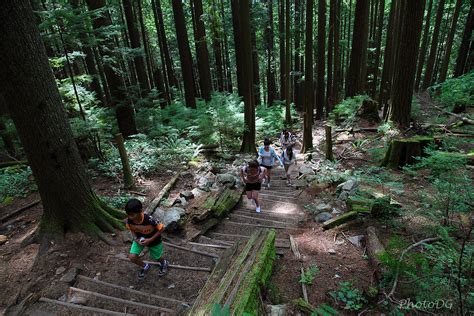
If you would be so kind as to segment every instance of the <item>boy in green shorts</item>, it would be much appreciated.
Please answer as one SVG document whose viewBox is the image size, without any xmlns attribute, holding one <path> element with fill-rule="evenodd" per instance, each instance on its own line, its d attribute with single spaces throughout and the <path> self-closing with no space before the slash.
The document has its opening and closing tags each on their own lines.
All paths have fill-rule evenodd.
<svg viewBox="0 0 474 316">
<path fill-rule="evenodd" d="M 139 256 L 146 245 L 149 249 L 150 255 L 152 259 L 159 261 L 160 267 L 159 276 L 163 276 L 167 273 L 168 265 L 168 261 L 162 258 L 163 246 L 161 235 L 164 229 L 164 225 L 158 222 L 148 214 L 144 214 L 142 203 L 136 199 L 130 199 L 125 206 L 125 210 L 127 214 L 126 226 L 135 236 L 135 240 L 133 240 L 129 256 L 130 261 L 141 267 L 138 276 L 140 279 L 144 279 L 145 274 L 151 267 L 149 263 L 144 263 Z"/>
</svg>

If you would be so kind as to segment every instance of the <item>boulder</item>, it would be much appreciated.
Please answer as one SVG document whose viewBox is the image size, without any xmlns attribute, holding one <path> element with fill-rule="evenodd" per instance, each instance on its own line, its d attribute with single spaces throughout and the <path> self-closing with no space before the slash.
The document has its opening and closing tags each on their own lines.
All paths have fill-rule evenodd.
<svg viewBox="0 0 474 316">
<path fill-rule="evenodd" d="M 318 214 L 324 212 L 328 212 L 332 210 L 332 209 L 331 205 L 324 203 L 319 203 L 319 204 L 315 206 L 316 213 Z"/>
<path fill-rule="evenodd" d="M 8 241 L 8 237 L 4 235 L 0 235 L 0 245 L 1 245 L 7 242 Z"/>
<path fill-rule="evenodd" d="M 187 213 L 184 209 L 177 207 L 172 207 L 166 210 L 159 208 L 156 209 L 153 215 L 155 219 L 164 224 L 166 230 L 173 231 L 177 230 L 181 227 L 182 223 L 181 218 Z"/>
<path fill-rule="evenodd" d="M 322 212 L 315 216 L 314 220 L 317 222 L 322 223 L 327 221 L 333 218 L 332 214 L 331 214 L 327 212 Z"/>
<path fill-rule="evenodd" d="M 219 185 L 224 186 L 230 188 L 234 186 L 236 182 L 234 175 L 227 173 L 223 173 L 225 174 L 218 174 L 216 178 L 216 183 Z"/>
<path fill-rule="evenodd" d="M 349 179 L 349 180 L 338 185 L 336 189 L 336 192 L 338 192 L 338 199 L 344 201 L 351 196 L 355 194 L 359 185 L 358 181 L 354 179 Z"/>
<path fill-rule="evenodd" d="M 76 276 L 79 274 L 80 270 L 78 267 L 74 267 L 70 269 L 69 269 L 66 274 L 65 274 L 61 277 L 60 281 L 70 285 L 72 286 L 76 280 Z"/>
<path fill-rule="evenodd" d="M 186 199 L 186 200 L 190 200 L 190 199 L 194 198 L 194 193 L 191 191 L 184 191 L 180 193 L 180 197 L 182 197 Z"/>
<path fill-rule="evenodd" d="M 315 174 L 314 170 L 311 167 L 304 165 L 299 168 L 299 174 L 305 176 L 315 175 Z"/>
<path fill-rule="evenodd" d="M 190 192 L 193 194 L 194 198 L 198 198 L 203 195 L 206 194 L 207 191 L 199 189 L 200 188 L 195 188 Z"/>
</svg>

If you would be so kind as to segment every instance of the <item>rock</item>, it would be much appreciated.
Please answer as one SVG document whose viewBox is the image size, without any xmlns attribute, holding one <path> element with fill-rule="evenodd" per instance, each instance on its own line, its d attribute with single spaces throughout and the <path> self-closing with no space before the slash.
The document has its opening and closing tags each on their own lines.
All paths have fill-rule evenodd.
<svg viewBox="0 0 474 316">
<path fill-rule="evenodd" d="M 66 283 L 70 285 L 73 285 L 80 270 L 76 267 L 69 269 L 66 274 L 65 274 L 61 277 L 60 281 Z"/>
<path fill-rule="evenodd" d="M 358 186 L 358 181 L 354 180 L 355 179 L 351 179 L 347 181 L 342 183 L 337 186 L 337 189 L 341 188 L 343 192 L 344 191 L 348 191 L 350 192 L 355 191 L 355 190 Z"/>
<path fill-rule="evenodd" d="M 332 210 L 332 209 L 331 205 L 324 203 L 319 203 L 315 208 L 317 213 L 320 214 L 318 213 L 324 212 L 328 212 Z"/>
<path fill-rule="evenodd" d="M 342 213 L 342 211 L 335 208 L 332 208 L 332 210 L 331 214 L 336 215 L 338 215 Z"/>
<path fill-rule="evenodd" d="M 331 248 L 330 250 L 329 248 L 327 252 L 332 255 L 334 255 L 338 253 L 333 249 Z"/>
<path fill-rule="evenodd" d="M 358 235 L 356 236 L 352 236 L 347 238 L 352 244 L 358 247 L 359 247 L 363 246 L 361 245 L 361 241 L 364 239 L 364 235 Z"/>
<path fill-rule="evenodd" d="M 129 230 L 125 230 L 120 232 L 121 238 L 124 244 L 125 243 L 130 243 L 132 242 L 134 238 L 132 234 Z"/>
<path fill-rule="evenodd" d="M 184 191 L 180 193 L 180 197 L 182 197 L 186 199 L 186 200 L 190 200 L 190 199 L 194 198 L 194 193 L 191 191 Z"/>
<path fill-rule="evenodd" d="M 180 206 L 184 207 L 188 205 L 190 203 L 183 197 L 180 197 L 176 198 L 172 205 L 175 206 L 177 205 Z"/>
<path fill-rule="evenodd" d="M 236 182 L 236 181 L 235 177 L 232 174 L 226 173 L 222 174 L 218 174 L 216 178 L 216 183 L 223 186 L 230 188 L 234 186 Z"/>
<path fill-rule="evenodd" d="M 197 184 L 198 188 L 202 190 L 208 191 L 210 186 L 212 185 L 208 178 L 207 178 L 203 176 L 198 179 Z"/>
<path fill-rule="evenodd" d="M 310 183 L 310 187 L 318 191 L 322 191 L 330 187 L 330 184 L 326 182 L 319 182 L 319 180 L 315 180 Z"/>
<path fill-rule="evenodd" d="M 304 165 L 299 168 L 299 174 L 304 176 L 315 175 L 315 173 L 313 169 L 305 165 Z"/>
<path fill-rule="evenodd" d="M 2 245 L 8 241 L 8 237 L 4 235 L 0 235 L 0 245 Z"/>
<path fill-rule="evenodd" d="M 55 274 L 56 272 L 56 275 L 62 274 L 65 270 L 66 272 L 66 268 L 64 267 L 59 267 L 58 269 L 57 267 Z"/>
<path fill-rule="evenodd" d="M 205 194 L 207 191 L 199 189 L 200 188 L 195 188 L 190 192 L 193 194 L 194 198 L 197 198 Z"/>
<path fill-rule="evenodd" d="M 156 209 L 153 215 L 153 217 L 159 221 L 159 222 L 164 224 L 165 228 L 166 229 L 170 231 L 174 231 L 180 228 L 180 221 L 181 217 L 185 215 L 186 211 L 184 209 L 177 207 L 173 207 L 166 210 L 159 208 Z"/>
<path fill-rule="evenodd" d="M 176 287 L 175 284 L 171 284 L 166 288 L 170 289 L 174 289 Z"/>
<path fill-rule="evenodd" d="M 326 212 L 323 212 L 315 216 L 314 220 L 317 222 L 322 223 L 333 218 L 333 217 L 330 213 Z"/>
<path fill-rule="evenodd" d="M 267 305 L 267 308 L 268 316 L 284 316 L 288 315 L 287 309 L 287 305 Z"/>
<path fill-rule="evenodd" d="M 75 293 L 70 297 L 69 302 L 70 303 L 74 304 L 87 305 L 88 300 L 86 299 L 88 298 L 83 295 L 80 295 L 80 293 Z"/>
<path fill-rule="evenodd" d="M 339 200 L 344 201 L 348 199 L 350 195 L 347 191 L 343 191 L 343 193 L 342 191 L 338 198 Z"/>
</svg>

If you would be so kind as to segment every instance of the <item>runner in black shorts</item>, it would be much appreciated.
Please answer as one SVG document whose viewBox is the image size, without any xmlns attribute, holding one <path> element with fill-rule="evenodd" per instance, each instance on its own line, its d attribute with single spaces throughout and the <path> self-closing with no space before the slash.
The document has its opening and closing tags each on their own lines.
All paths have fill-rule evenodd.
<svg viewBox="0 0 474 316">
<path fill-rule="evenodd" d="M 261 208 L 258 199 L 258 193 L 261 188 L 261 183 L 264 178 L 267 177 L 267 169 L 259 166 L 258 162 L 255 160 L 249 162 L 248 165 L 242 168 L 240 173 L 243 183 L 245 183 L 245 187 L 247 198 L 254 201 L 256 208 L 256 212 L 260 212 Z"/>
</svg>

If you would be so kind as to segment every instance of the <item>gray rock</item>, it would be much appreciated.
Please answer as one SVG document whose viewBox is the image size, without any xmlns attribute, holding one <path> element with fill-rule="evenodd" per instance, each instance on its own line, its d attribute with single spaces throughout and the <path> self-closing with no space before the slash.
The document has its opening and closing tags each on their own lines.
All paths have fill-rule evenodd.
<svg viewBox="0 0 474 316">
<path fill-rule="evenodd" d="M 315 208 L 317 213 L 326 212 L 328 212 L 332 210 L 332 209 L 331 205 L 324 203 L 319 203 Z"/>
<path fill-rule="evenodd" d="M 359 185 L 357 180 L 353 179 L 349 179 L 349 180 L 338 185 L 336 189 L 337 192 L 341 192 L 341 193 L 345 191 L 348 192 L 350 192 L 351 196 L 354 193 L 358 186 Z"/>
<path fill-rule="evenodd" d="M 329 248 L 327 252 L 332 255 L 334 255 L 338 253 L 333 249 L 331 248 L 330 250 Z"/>
<path fill-rule="evenodd" d="M 72 267 L 74 268 L 69 269 L 66 274 L 65 274 L 61 277 L 60 281 L 66 283 L 70 285 L 73 285 L 80 270 L 76 267 Z"/>
<path fill-rule="evenodd" d="M 299 174 L 305 176 L 315 175 L 315 173 L 313 169 L 305 165 L 304 165 L 299 168 Z"/>
<path fill-rule="evenodd" d="M 332 219 L 333 216 L 329 213 L 327 212 L 323 212 L 315 216 L 314 220 L 317 222 L 322 223 L 328 220 Z"/>
<path fill-rule="evenodd" d="M 194 198 L 194 193 L 191 191 L 184 191 L 180 193 L 180 196 L 186 199 L 186 200 L 190 200 L 190 199 Z"/>
<path fill-rule="evenodd" d="M 165 226 L 166 229 L 170 230 L 174 230 L 177 226 L 178 222 L 181 218 L 181 217 L 185 215 L 186 211 L 184 209 L 177 207 L 173 207 L 166 210 L 159 208 L 157 208 L 153 214 L 153 217 L 156 219 Z"/>
<path fill-rule="evenodd" d="M 342 191 L 338 198 L 338 199 L 342 201 L 346 201 L 350 195 L 351 194 L 347 191 Z"/>
<path fill-rule="evenodd" d="M 172 205 L 175 206 L 179 206 L 184 207 L 188 205 L 189 204 L 184 197 L 178 197 L 173 203 Z"/>
<path fill-rule="evenodd" d="M 288 315 L 287 306 L 288 305 L 267 305 L 268 311 L 268 316 L 284 316 Z"/>
<path fill-rule="evenodd" d="M 348 237 L 348 240 L 354 245 L 358 247 L 359 247 L 363 246 L 361 245 L 361 241 L 364 239 L 364 235 L 356 235 L 358 236 L 354 236 Z"/>
<path fill-rule="evenodd" d="M 198 188 L 194 188 L 191 192 L 193 194 L 194 198 L 197 198 L 205 194 L 207 192 L 204 190 L 202 190 Z"/>
<path fill-rule="evenodd" d="M 222 174 L 218 174 L 216 178 L 216 183 L 227 187 L 232 187 L 235 185 L 236 181 L 235 177 L 232 174 L 226 173 Z"/>
<path fill-rule="evenodd" d="M 56 272 L 56 275 L 62 274 L 65 270 L 66 272 L 66 268 L 64 267 L 59 267 L 58 269 L 57 267 L 55 274 Z"/>
<path fill-rule="evenodd" d="M 203 190 L 208 189 L 212 184 L 209 180 L 209 179 L 203 176 L 202 176 L 198 179 L 197 184 L 198 188 L 199 188 Z"/>
</svg>

